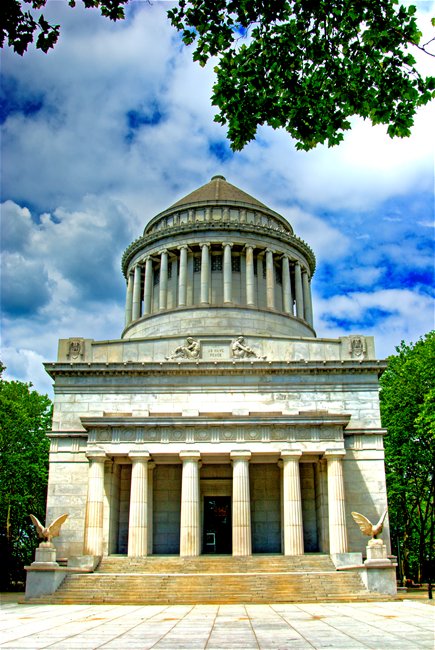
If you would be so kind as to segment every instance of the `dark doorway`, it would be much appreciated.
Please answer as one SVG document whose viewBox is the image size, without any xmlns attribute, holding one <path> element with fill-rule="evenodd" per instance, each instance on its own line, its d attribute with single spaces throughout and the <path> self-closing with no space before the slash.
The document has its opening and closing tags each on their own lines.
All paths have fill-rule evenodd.
<svg viewBox="0 0 435 650">
<path fill-rule="evenodd" d="M 231 497 L 204 497 L 204 536 L 203 553 L 231 554 L 232 550 L 231 500 Z"/>
</svg>

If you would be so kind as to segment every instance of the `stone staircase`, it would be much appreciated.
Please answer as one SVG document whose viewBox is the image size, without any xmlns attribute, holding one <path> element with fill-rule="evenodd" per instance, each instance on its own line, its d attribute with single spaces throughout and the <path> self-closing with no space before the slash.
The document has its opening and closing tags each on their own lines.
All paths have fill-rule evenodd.
<svg viewBox="0 0 435 650">
<path fill-rule="evenodd" d="M 55 594 L 33 600 L 38 603 L 83 604 L 190 604 L 265 603 L 368 600 L 372 598 L 365 588 L 357 571 L 337 571 L 328 555 L 313 555 L 291 557 L 276 555 L 256 555 L 249 557 L 215 556 L 201 556 L 193 558 L 181 558 L 177 556 L 152 556 L 145 558 L 130 558 L 123 556 L 106 556 L 94 574 L 69 574 Z"/>
</svg>

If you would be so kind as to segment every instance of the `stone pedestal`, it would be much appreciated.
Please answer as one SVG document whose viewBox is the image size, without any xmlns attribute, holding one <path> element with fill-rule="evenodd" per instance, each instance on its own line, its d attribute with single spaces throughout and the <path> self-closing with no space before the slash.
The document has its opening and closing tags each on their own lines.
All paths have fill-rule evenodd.
<svg viewBox="0 0 435 650">
<path fill-rule="evenodd" d="M 371 539 L 366 547 L 367 559 L 365 560 L 365 564 L 372 564 L 378 562 L 385 563 L 386 561 L 390 562 L 387 557 L 387 551 L 386 546 L 381 539 Z"/>
<path fill-rule="evenodd" d="M 56 550 L 52 544 L 45 546 L 39 546 L 35 551 L 35 560 L 30 566 L 24 567 L 27 573 L 26 578 L 25 599 L 51 594 L 55 592 L 63 580 L 66 574 L 65 570 L 60 567 L 56 561 Z M 46 541 L 41 544 L 48 544 Z"/>
<path fill-rule="evenodd" d="M 43 547 L 39 546 L 35 551 L 35 560 L 31 566 L 39 565 L 49 566 L 47 567 L 55 566 L 59 566 L 56 560 L 56 549 L 53 547 Z"/>
<path fill-rule="evenodd" d="M 386 546 L 381 539 L 371 539 L 366 548 L 367 554 L 367 558 L 364 562 L 366 573 L 363 579 L 369 591 L 374 592 L 392 595 L 397 594 L 396 569 L 397 565 L 390 560 L 387 556 Z"/>
</svg>

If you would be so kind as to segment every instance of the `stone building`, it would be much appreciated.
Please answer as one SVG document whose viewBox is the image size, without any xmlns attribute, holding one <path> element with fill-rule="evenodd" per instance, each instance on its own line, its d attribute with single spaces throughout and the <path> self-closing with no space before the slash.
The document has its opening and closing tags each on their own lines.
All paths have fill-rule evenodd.
<svg viewBox="0 0 435 650">
<path fill-rule="evenodd" d="M 296 236 L 286 219 L 217 175 L 212 180 L 148 221 L 143 234 L 126 249 L 121 264 L 126 280 L 125 326 L 119 340 L 99 341 L 75 337 L 60 340 L 57 362 L 45 364 L 54 382 L 55 401 L 51 446 L 47 517 L 50 521 L 64 512 L 70 513 L 57 544 L 58 558 L 125 554 L 129 556 L 227 554 L 237 556 L 271 553 L 291 556 L 318 552 L 334 555 L 365 551 L 366 540 L 350 516 L 354 509 L 376 521 L 386 505 L 383 440 L 378 401 L 378 377 L 385 365 L 375 359 L 374 339 L 357 334 L 334 339 L 315 337 L 310 284 L 315 270 L 315 257 L 309 246 Z M 388 522 L 382 537 L 389 548 Z"/>
</svg>

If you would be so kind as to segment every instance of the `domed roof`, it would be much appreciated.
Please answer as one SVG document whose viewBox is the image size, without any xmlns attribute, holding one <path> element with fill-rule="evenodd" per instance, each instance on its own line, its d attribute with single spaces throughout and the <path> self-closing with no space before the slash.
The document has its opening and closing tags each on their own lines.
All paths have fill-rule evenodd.
<svg viewBox="0 0 435 650">
<path fill-rule="evenodd" d="M 226 181 L 225 177 L 221 175 L 214 175 L 208 183 L 195 190 L 172 205 L 169 209 L 178 208 L 184 205 L 189 205 L 195 203 L 226 201 L 233 203 L 242 203 L 263 208 L 263 209 L 268 207 L 253 197 L 230 183 Z"/>
</svg>

